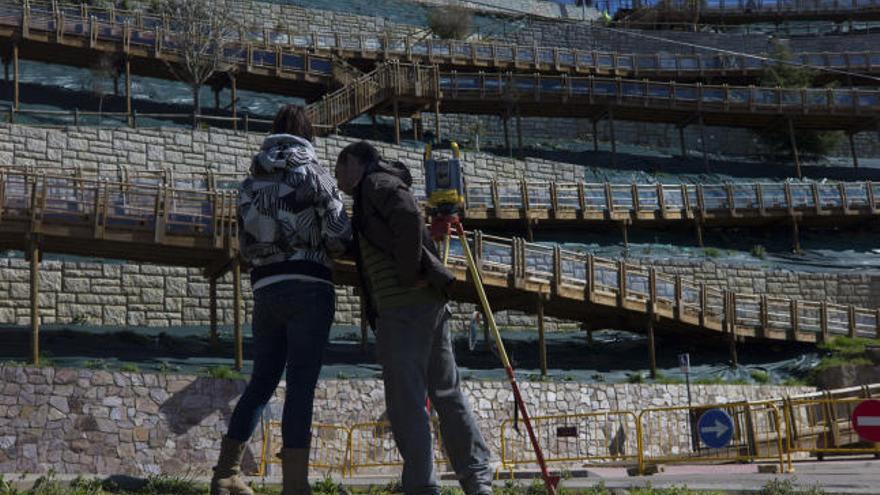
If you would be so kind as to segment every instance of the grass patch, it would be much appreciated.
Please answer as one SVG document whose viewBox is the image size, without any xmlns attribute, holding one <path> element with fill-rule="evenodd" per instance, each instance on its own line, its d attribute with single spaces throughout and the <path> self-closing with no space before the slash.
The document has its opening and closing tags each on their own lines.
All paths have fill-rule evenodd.
<svg viewBox="0 0 880 495">
<path fill-rule="evenodd" d="M 817 486 L 806 488 L 800 488 L 795 485 L 796 478 L 790 479 L 773 479 L 764 484 L 760 493 L 762 495 L 825 495 L 826 492 Z"/>
<path fill-rule="evenodd" d="M 134 363 L 126 362 L 121 365 L 119 369 L 123 372 L 136 373 L 140 372 L 138 365 Z"/>
<path fill-rule="evenodd" d="M 704 249 L 704 253 L 706 257 L 713 258 L 717 258 L 721 256 L 721 252 L 718 248 L 709 247 Z"/>
<path fill-rule="evenodd" d="M 743 379 L 737 379 L 729 380 L 722 377 L 706 377 L 695 380 L 693 383 L 699 385 L 748 385 L 751 383 L 747 380 Z"/>
<path fill-rule="evenodd" d="M 876 339 L 860 338 L 854 338 L 846 336 L 838 336 L 826 342 L 818 344 L 819 348 L 836 356 L 847 357 L 855 357 L 863 355 L 868 347 L 880 347 L 880 340 Z"/>
<path fill-rule="evenodd" d="M 96 359 L 92 360 L 87 360 L 83 365 L 86 369 L 97 370 L 102 370 L 107 369 L 108 366 L 105 360 L 101 359 Z"/>
<path fill-rule="evenodd" d="M 203 373 L 207 376 L 213 378 L 220 379 L 243 380 L 244 376 L 240 373 L 226 366 L 213 366 L 211 367 L 203 368 Z"/>
<path fill-rule="evenodd" d="M 655 379 L 653 381 L 658 384 L 665 384 L 667 385 L 682 384 L 686 382 L 682 379 L 677 377 L 671 377 L 667 376 L 662 373 L 658 372 Z"/>
<path fill-rule="evenodd" d="M 865 365 L 869 366 L 873 364 L 871 360 L 865 357 L 857 357 L 829 356 L 823 358 L 813 371 L 821 371 L 846 365 L 861 366 Z"/>
<path fill-rule="evenodd" d="M 626 382 L 632 384 L 640 384 L 645 383 L 645 378 L 642 373 L 635 373 L 631 374 L 627 374 Z"/>
</svg>

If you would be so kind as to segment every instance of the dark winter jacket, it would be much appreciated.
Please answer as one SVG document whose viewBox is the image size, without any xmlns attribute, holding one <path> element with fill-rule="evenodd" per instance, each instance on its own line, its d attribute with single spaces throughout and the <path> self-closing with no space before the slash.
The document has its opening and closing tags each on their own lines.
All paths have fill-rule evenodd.
<svg viewBox="0 0 880 495">
<path fill-rule="evenodd" d="M 410 190 L 412 178 L 406 166 L 399 162 L 383 161 L 368 166 L 355 194 L 353 210 L 353 221 L 355 228 L 358 267 L 363 289 L 367 293 L 364 300 L 371 301 L 369 282 L 366 277 L 363 256 L 358 243 L 365 241 L 390 257 L 396 272 L 397 284 L 404 288 L 413 288 L 423 281 L 445 299 L 448 285 L 455 279 L 452 273 L 443 265 L 423 218 L 420 206 Z M 376 309 L 367 304 L 372 325 Z"/>
</svg>

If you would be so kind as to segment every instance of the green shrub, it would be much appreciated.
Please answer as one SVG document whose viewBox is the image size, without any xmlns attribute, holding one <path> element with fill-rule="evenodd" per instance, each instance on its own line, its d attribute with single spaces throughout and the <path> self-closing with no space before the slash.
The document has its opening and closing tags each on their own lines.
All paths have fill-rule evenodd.
<svg viewBox="0 0 880 495">
<path fill-rule="evenodd" d="M 636 372 L 638 373 L 627 374 L 627 380 L 626 378 L 627 383 L 635 384 L 639 384 L 644 383 L 645 379 L 641 372 Z"/>
<path fill-rule="evenodd" d="M 658 372 L 655 377 L 654 382 L 660 384 L 681 384 L 685 382 L 684 380 L 679 378 L 675 377 L 666 376 L 665 374 Z"/>
<path fill-rule="evenodd" d="M 766 384 L 770 383 L 770 375 L 767 371 L 761 370 L 753 370 L 750 372 L 750 376 L 755 383 L 762 384 Z"/>
<path fill-rule="evenodd" d="M 437 36 L 442 39 L 464 40 L 470 35 L 472 27 L 473 17 L 471 10 L 456 6 L 443 6 L 431 9 L 428 14 L 427 19 L 427 23 L 431 31 Z"/>
<path fill-rule="evenodd" d="M 98 370 L 102 370 L 107 368 L 107 364 L 104 360 L 99 358 L 100 359 L 89 360 L 85 361 L 84 366 L 87 369 Z"/>
<path fill-rule="evenodd" d="M 763 259 L 766 257 L 766 248 L 761 245 L 756 245 L 751 248 L 750 252 L 751 256 L 756 258 Z"/>
</svg>

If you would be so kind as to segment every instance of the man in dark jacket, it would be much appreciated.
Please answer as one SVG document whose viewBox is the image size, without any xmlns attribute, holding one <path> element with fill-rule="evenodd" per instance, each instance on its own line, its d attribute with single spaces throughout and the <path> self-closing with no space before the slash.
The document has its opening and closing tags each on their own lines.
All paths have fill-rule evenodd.
<svg viewBox="0 0 880 495">
<path fill-rule="evenodd" d="M 364 141 L 345 147 L 337 160 L 336 175 L 340 189 L 354 198 L 353 222 L 357 263 L 364 298 L 371 325 L 376 330 L 378 357 L 383 369 L 386 405 L 394 437 L 404 461 L 402 484 L 406 494 L 439 494 L 440 490 L 433 471 L 432 441 L 425 401 L 427 396 L 439 415 L 441 433 L 448 457 L 467 495 L 491 494 L 491 472 L 489 466 L 489 452 L 478 428 L 468 402 L 460 390 L 460 380 L 452 349 L 448 325 L 450 314 L 447 305 L 446 288 L 454 278 L 439 259 L 417 202 L 410 190 L 413 178 L 402 163 L 383 160 L 376 149 Z"/>
</svg>

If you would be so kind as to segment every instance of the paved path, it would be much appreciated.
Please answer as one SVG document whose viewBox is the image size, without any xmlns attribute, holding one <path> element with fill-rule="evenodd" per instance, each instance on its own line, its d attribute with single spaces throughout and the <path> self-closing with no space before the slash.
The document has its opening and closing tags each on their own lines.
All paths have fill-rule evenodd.
<svg viewBox="0 0 880 495">
<path fill-rule="evenodd" d="M 759 494 L 764 485 L 775 478 L 790 479 L 800 488 L 821 487 L 826 495 L 844 495 L 857 494 L 874 495 L 880 494 L 880 460 L 862 458 L 816 462 L 795 463 L 795 472 L 791 474 L 759 474 L 757 465 L 751 464 L 666 466 L 664 473 L 648 477 L 628 477 L 624 468 L 607 468 L 589 469 L 584 475 L 562 481 L 561 486 L 571 489 L 592 487 L 602 483 L 609 489 L 616 490 L 649 485 L 658 488 L 686 486 L 696 490 L 714 490 L 733 495 Z M 395 479 L 389 476 L 362 476 L 343 480 L 346 485 L 364 487 L 372 485 L 384 486 Z M 40 475 L 5 474 L 4 478 L 20 489 L 29 489 Z M 275 470 L 277 474 L 266 478 L 252 477 L 248 479 L 255 483 L 280 484 L 280 468 Z M 78 476 L 70 474 L 61 474 L 54 477 L 60 481 L 70 481 Z M 441 484 L 445 486 L 457 486 L 455 480 L 445 476 Z M 516 480 L 517 484 L 528 485 L 532 483 L 532 476 Z M 195 477 L 197 483 L 209 483 L 209 477 Z M 503 486 L 506 481 L 497 481 L 496 486 Z"/>
</svg>

